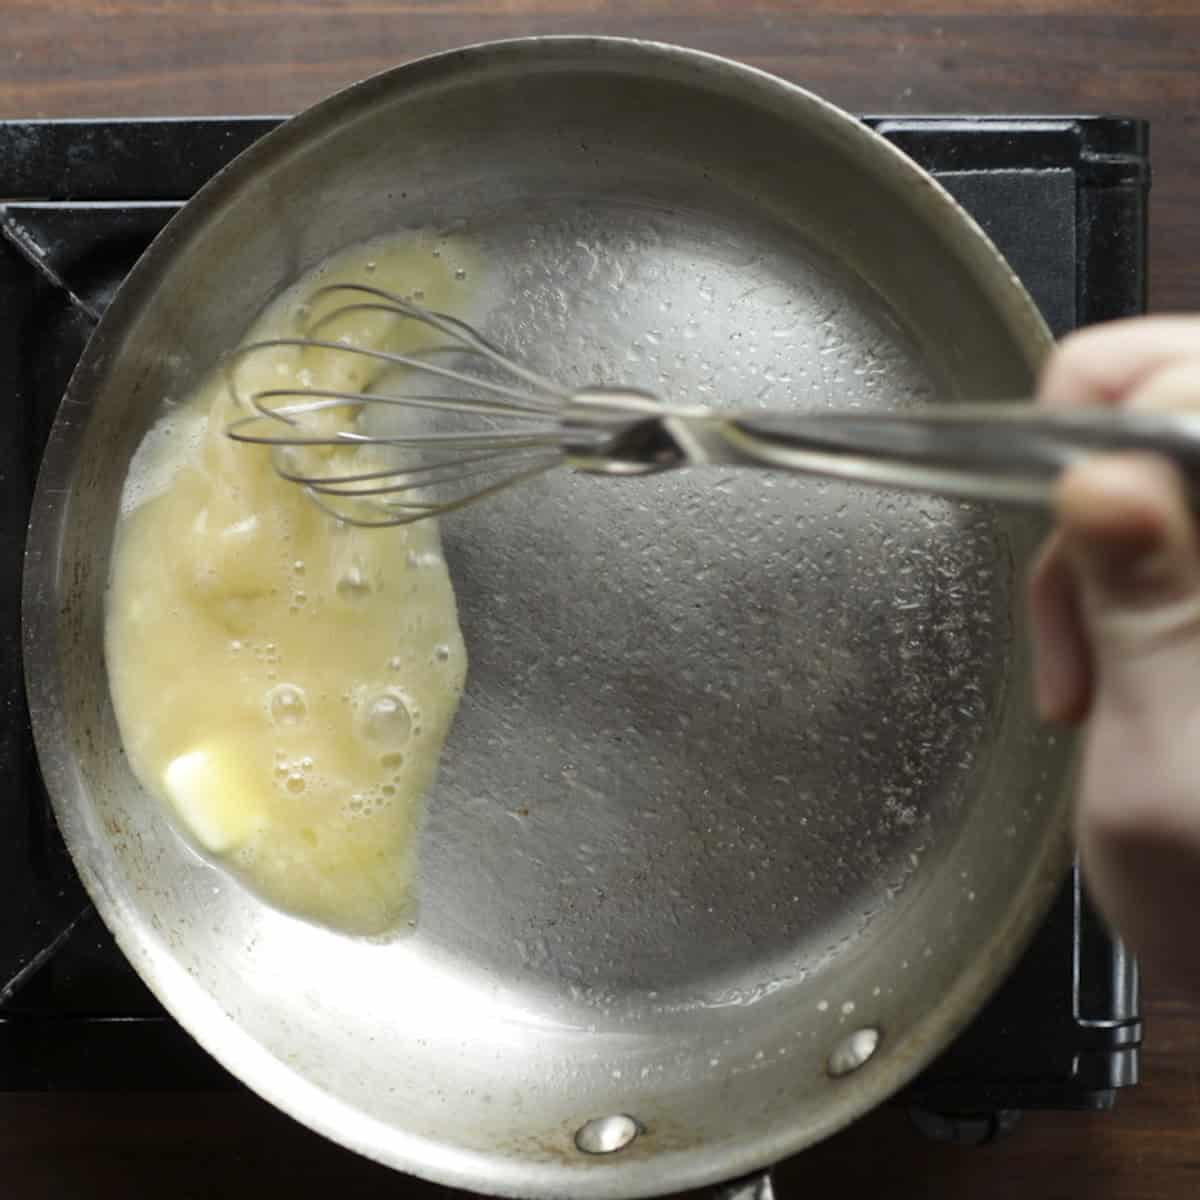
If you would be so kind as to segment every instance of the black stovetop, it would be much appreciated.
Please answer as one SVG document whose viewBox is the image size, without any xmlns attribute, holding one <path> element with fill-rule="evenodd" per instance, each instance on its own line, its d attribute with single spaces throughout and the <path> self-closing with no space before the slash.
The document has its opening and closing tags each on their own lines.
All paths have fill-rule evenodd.
<svg viewBox="0 0 1200 1200">
<path fill-rule="evenodd" d="M 178 206 L 229 159 L 276 123 L 273 119 L 227 118 L 206 120 L 0 123 L 0 359 L 10 389 L 0 432 L 0 773 L 5 785 L 0 818 L 0 1091 L 207 1088 L 237 1086 L 162 1010 L 120 954 L 83 893 L 54 825 L 33 752 L 20 669 L 19 595 L 25 524 L 40 454 L 63 389 L 96 321 L 129 267 Z M 999 245 L 1058 335 L 1083 324 L 1139 312 L 1144 308 L 1147 133 L 1141 122 L 1110 118 L 893 118 L 865 119 L 942 180 Z M 982 1140 L 1010 1126 L 1013 1113 L 1026 1108 L 1106 1108 L 1137 1076 L 1140 1027 L 1136 963 L 1105 932 L 1072 873 L 1043 929 L 1009 980 L 965 1034 L 903 1094 L 926 1133 L 957 1140 Z"/>
</svg>

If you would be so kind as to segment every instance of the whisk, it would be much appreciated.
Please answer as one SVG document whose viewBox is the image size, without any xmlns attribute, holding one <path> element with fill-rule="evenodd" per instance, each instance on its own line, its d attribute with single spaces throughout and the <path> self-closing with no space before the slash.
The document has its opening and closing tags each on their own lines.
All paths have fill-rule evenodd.
<svg viewBox="0 0 1200 1200">
<path fill-rule="evenodd" d="M 1183 469 L 1194 503 L 1200 508 L 1200 414 L 1134 412 L 1096 409 L 1046 410 L 1023 402 L 941 404 L 894 412 L 729 410 L 668 406 L 652 394 L 632 388 L 595 387 L 573 392 L 512 359 L 464 321 L 367 284 L 338 283 L 317 290 L 310 302 L 337 297 L 338 303 L 301 337 L 278 337 L 247 344 L 228 357 L 225 373 L 232 396 L 244 414 L 226 427 L 231 439 L 271 447 L 276 471 L 341 520 L 354 525 L 396 525 L 441 516 L 562 465 L 605 476 L 636 476 L 703 464 L 767 468 L 970 500 L 1039 507 L 1049 504 L 1055 477 L 1067 465 L 1097 451 L 1140 450 L 1165 455 Z M 252 355 L 290 350 L 352 356 L 352 378 L 396 378 L 395 390 L 303 384 L 242 390 L 238 370 Z M 320 334 L 342 318 L 370 313 L 417 326 L 438 340 L 402 354 Z"/>
</svg>

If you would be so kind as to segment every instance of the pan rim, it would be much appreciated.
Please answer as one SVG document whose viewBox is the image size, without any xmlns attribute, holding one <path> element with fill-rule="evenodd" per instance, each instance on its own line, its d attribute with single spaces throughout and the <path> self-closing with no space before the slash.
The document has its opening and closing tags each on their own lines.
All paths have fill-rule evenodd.
<svg viewBox="0 0 1200 1200">
<path fill-rule="evenodd" d="M 26 686 L 37 751 L 55 814 L 88 893 L 126 956 L 166 1009 L 221 1063 L 262 1097 L 328 1138 L 379 1162 L 446 1185 L 499 1195 L 609 1197 L 652 1196 L 712 1184 L 768 1166 L 834 1133 L 904 1085 L 964 1027 L 1017 958 L 1047 911 L 1069 860 L 1067 788 L 1054 798 L 1041 851 L 991 939 L 908 1041 L 920 1044 L 873 1069 L 868 1087 L 849 1080 L 839 1103 L 793 1136 L 773 1135 L 746 1141 L 734 1153 L 674 1152 L 639 1160 L 593 1160 L 586 1164 L 512 1162 L 404 1132 L 327 1093 L 261 1045 L 174 959 L 165 940 L 149 938 L 128 919 L 134 909 L 107 881 L 94 815 L 70 798 L 87 794 L 76 763 L 68 753 L 59 663 L 59 549 L 70 509 L 69 485 L 86 421 L 80 397 L 96 384 L 164 272 L 223 203 L 252 181 L 260 169 L 298 150 L 393 94 L 518 58 L 534 66 L 565 56 L 593 55 L 597 65 L 625 63 L 634 68 L 670 61 L 696 81 L 751 87 L 754 100 L 794 119 L 812 119 L 858 142 L 893 179 L 921 186 L 914 198 L 924 220 L 942 219 L 958 228 L 954 245 L 1033 370 L 1052 344 L 1051 336 L 1026 290 L 979 226 L 936 180 L 880 135 L 828 101 L 785 79 L 717 55 L 657 41 L 562 34 L 477 43 L 412 60 L 355 83 L 298 114 L 251 146 L 209 181 L 174 217 L 123 283 L 72 376 L 42 461 L 27 534 L 22 613 Z"/>
</svg>

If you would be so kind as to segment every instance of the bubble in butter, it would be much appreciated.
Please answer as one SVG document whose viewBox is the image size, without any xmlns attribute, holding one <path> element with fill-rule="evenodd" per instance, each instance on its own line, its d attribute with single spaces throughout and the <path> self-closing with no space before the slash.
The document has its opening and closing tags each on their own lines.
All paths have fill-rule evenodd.
<svg viewBox="0 0 1200 1200">
<path fill-rule="evenodd" d="M 116 715 L 130 764 L 144 787 L 168 805 L 185 834 L 270 903 L 289 912 L 352 934 L 380 935 L 400 925 L 408 910 L 413 834 L 420 798 L 430 785 L 465 682 L 466 658 L 451 585 L 434 522 L 375 530 L 341 525 L 274 473 L 266 449 L 232 443 L 222 432 L 233 411 L 225 381 L 216 375 L 184 403 L 169 409 L 139 447 L 125 486 L 106 611 L 106 652 Z M 332 300 L 307 301 L 317 287 L 336 281 L 364 281 L 449 311 L 462 308 L 464 247 L 411 233 L 343 253 L 279 298 L 248 333 L 246 340 L 301 333 Z M 373 384 L 371 361 L 342 353 L 291 348 L 246 358 L 237 376 L 243 389 L 302 385 L 359 390 Z M 322 337 L 402 351 L 419 348 L 420 329 L 374 312 L 359 312 L 322 327 Z"/>
</svg>

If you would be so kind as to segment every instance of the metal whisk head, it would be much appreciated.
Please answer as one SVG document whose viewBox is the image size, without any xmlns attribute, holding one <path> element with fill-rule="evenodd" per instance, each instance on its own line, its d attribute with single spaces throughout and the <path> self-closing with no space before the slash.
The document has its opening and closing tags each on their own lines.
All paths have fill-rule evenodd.
<svg viewBox="0 0 1200 1200">
<path fill-rule="evenodd" d="M 306 337 L 275 337 L 243 346 L 229 356 L 224 367 L 230 393 L 243 415 L 225 429 L 231 439 L 270 447 L 276 472 L 305 488 L 313 500 L 343 522 L 368 526 L 404 524 L 449 512 L 547 471 L 566 461 L 560 417 L 574 394 L 512 360 L 462 320 L 424 308 L 387 291 L 364 284 L 334 284 L 314 292 L 309 304 L 339 293 L 346 299 L 309 326 Z M 403 354 L 321 335 L 347 316 L 367 314 L 416 325 L 430 334 L 429 344 Z M 302 365 L 283 366 L 288 383 L 245 388 L 245 368 L 254 357 L 279 354 L 317 355 L 325 370 L 309 371 Z M 372 385 L 393 379 L 396 388 L 376 390 Z"/>
</svg>

